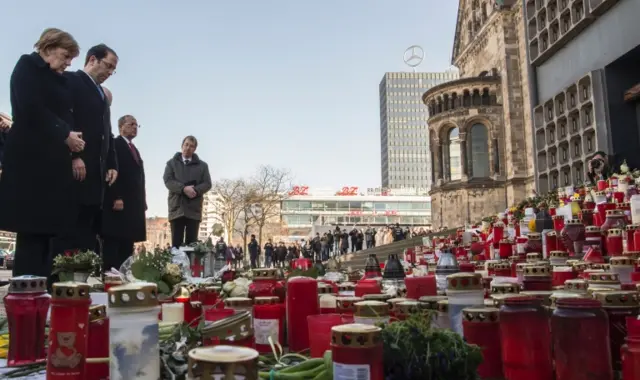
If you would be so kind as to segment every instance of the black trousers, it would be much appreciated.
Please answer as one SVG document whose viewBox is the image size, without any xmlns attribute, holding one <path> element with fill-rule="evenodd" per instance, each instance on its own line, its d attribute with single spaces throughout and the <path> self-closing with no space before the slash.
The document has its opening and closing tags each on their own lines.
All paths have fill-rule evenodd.
<svg viewBox="0 0 640 380">
<path fill-rule="evenodd" d="M 134 252 L 134 240 L 109 237 L 104 237 L 102 246 L 103 272 L 109 271 L 112 268 L 114 268 L 119 271 L 121 266 Z"/>
<path fill-rule="evenodd" d="M 18 233 L 16 237 L 16 246 L 14 256 L 14 264 L 12 272 L 12 276 L 33 275 L 47 278 L 48 288 L 51 289 L 51 285 L 55 280 L 51 274 L 53 261 L 53 237 L 48 235 L 39 235 Z"/>
<path fill-rule="evenodd" d="M 102 215 L 102 211 L 100 205 L 80 205 L 78 216 L 73 232 L 67 235 L 57 237 L 54 243 L 54 256 L 62 253 L 66 250 L 90 250 L 100 254 L 100 245 L 98 240 L 98 236 L 100 229 L 100 224 Z"/>
<path fill-rule="evenodd" d="M 198 232 L 200 221 L 191 219 L 184 217 L 180 217 L 170 221 L 171 230 L 172 236 L 172 247 L 178 248 L 184 246 L 188 245 L 192 243 L 197 242 L 198 238 Z"/>
</svg>

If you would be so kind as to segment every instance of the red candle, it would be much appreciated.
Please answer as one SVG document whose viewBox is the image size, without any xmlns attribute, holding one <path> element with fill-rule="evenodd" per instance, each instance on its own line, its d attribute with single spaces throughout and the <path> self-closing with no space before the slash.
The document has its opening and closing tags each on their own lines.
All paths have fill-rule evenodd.
<svg viewBox="0 0 640 380">
<path fill-rule="evenodd" d="M 85 379 L 109 379 L 109 320 L 106 314 L 106 307 L 103 305 L 92 305 L 89 310 L 89 319 L 88 342 L 90 342 L 87 348 L 87 362 L 85 365 Z M 99 359 L 92 361 L 89 359 Z"/>
<path fill-rule="evenodd" d="M 11 367 L 31 364 L 46 361 L 45 342 L 45 325 L 51 297 L 46 293 L 46 277 L 21 276 L 11 278 L 8 292 L 3 301 L 7 315 L 10 338 L 7 359 L 7 366 Z"/>
<path fill-rule="evenodd" d="M 554 231 L 559 235 L 564 227 L 564 216 L 560 215 L 556 215 L 551 218 L 553 219 Z"/>
<path fill-rule="evenodd" d="M 557 299 L 557 307 L 551 319 L 551 329 L 553 333 L 553 348 L 554 348 L 556 380 L 581 380 L 591 378 L 601 380 L 613 380 L 613 374 L 609 344 L 609 326 L 606 312 L 602 310 L 599 300 L 578 298 Z"/>
<path fill-rule="evenodd" d="M 511 256 L 513 251 L 511 242 L 508 239 L 504 239 L 500 241 L 499 246 L 499 258 L 502 259 L 507 259 Z"/>
<path fill-rule="evenodd" d="M 636 251 L 635 239 L 634 238 L 636 232 L 640 227 L 640 225 L 634 224 L 628 224 L 625 229 L 625 233 L 624 237 L 627 243 L 626 252 Z"/>
<path fill-rule="evenodd" d="M 503 378 L 501 344 L 500 339 L 499 310 L 495 308 L 468 308 L 463 310 L 463 333 L 466 343 L 478 345 L 482 350 L 483 360 L 478 369 L 478 375 L 484 379 L 496 379 Z"/>
<path fill-rule="evenodd" d="M 289 279 L 287 283 L 286 305 L 288 346 L 290 351 L 299 352 L 309 348 L 309 340 L 307 316 L 319 314 L 319 310 L 318 299 L 316 295 L 318 291 L 318 286 L 316 280 L 308 277 L 295 277 Z"/>
<path fill-rule="evenodd" d="M 548 266 L 532 264 L 523 268 L 523 291 L 550 291 L 552 288 L 552 278 Z"/>
<path fill-rule="evenodd" d="M 87 355 L 87 344 L 89 321 L 89 312 L 90 298 L 89 293 L 90 287 L 87 283 L 63 282 L 53 284 L 51 307 L 49 338 L 49 346 L 46 373 L 47 380 L 85 380 L 85 362 Z"/>
<path fill-rule="evenodd" d="M 493 226 L 493 238 L 494 246 L 495 248 L 504 237 L 504 224 L 500 222 L 496 222 Z"/>
<path fill-rule="evenodd" d="M 418 299 L 424 296 L 435 296 L 437 292 L 436 282 L 435 275 L 428 275 L 430 276 L 416 277 L 406 277 L 405 281 L 407 292 L 407 298 L 414 299 Z"/>
<path fill-rule="evenodd" d="M 332 331 L 331 345 L 334 375 L 341 373 L 354 373 L 364 379 L 373 380 L 384 380 L 383 355 L 383 351 L 381 335 L 381 329 L 375 326 L 359 324 L 346 324 L 348 325 L 333 326 Z"/>
<path fill-rule="evenodd" d="M 255 347 L 258 352 L 263 353 L 271 353 L 272 351 L 269 341 L 269 337 L 275 345 L 276 342 L 284 344 L 284 320 L 282 317 L 282 310 L 278 297 L 273 296 L 271 297 L 255 297 L 253 309 L 254 317 L 254 325 Z"/>
<path fill-rule="evenodd" d="M 623 252 L 623 245 L 622 230 L 620 229 L 614 228 L 607 231 L 606 244 L 607 252 L 608 256 L 621 256 Z"/>
<path fill-rule="evenodd" d="M 500 322 L 500 338 L 502 349 L 502 358 L 504 375 L 507 380 L 553 380 L 553 374 L 551 347 L 551 334 L 546 310 L 541 306 L 541 300 L 531 297 L 524 296 L 518 297 L 506 298 L 500 310 L 499 316 Z"/>
</svg>

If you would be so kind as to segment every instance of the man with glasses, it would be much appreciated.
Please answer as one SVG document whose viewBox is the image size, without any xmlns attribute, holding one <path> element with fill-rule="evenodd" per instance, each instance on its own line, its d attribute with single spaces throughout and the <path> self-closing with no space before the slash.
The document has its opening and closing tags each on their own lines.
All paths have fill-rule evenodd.
<svg viewBox="0 0 640 380">
<path fill-rule="evenodd" d="M 82 152 L 73 154 L 72 168 L 77 184 L 76 188 L 77 210 L 77 225 L 73 236 L 63 237 L 59 250 L 76 249 L 98 251 L 97 237 L 100 227 L 102 205 L 106 186 L 112 186 L 117 177 L 117 162 L 111 129 L 110 100 L 101 85 L 115 72 L 118 62 L 118 57 L 114 50 L 103 43 L 89 49 L 86 56 L 84 69 L 73 72 L 64 72 L 67 82 L 73 93 L 74 130 L 81 133 L 85 143 L 85 148 Z"/>
</svg>

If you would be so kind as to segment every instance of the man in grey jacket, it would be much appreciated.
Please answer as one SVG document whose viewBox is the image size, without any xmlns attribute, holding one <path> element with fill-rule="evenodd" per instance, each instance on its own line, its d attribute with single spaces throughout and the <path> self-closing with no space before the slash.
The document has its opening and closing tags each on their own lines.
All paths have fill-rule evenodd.
<svg viewBox="0 0 640 380">
<path fill-rule="evenodd" d="M 181 151 L 177 153 L 167 162 L 163 178 L 165 185 L 169 191 L 168 200 L 168 213 L 172 234 L 172 246 L 176 248 L 188 245 L 197 241 L 199 226 L 202 218 L 203 198 L 204 194 L 211 189 L 212 183 L 208 167 L 209 166 L 194 153 L 197 147 L 197 139 L 193 136 L 188 136 L 183 139 Z"/>
</svg>

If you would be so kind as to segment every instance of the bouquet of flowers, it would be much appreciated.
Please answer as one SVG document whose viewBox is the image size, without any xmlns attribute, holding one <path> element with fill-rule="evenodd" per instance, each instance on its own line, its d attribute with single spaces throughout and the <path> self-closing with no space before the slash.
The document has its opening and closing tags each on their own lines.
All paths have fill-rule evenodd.
<svg viewBox="0 0 640 380">
<path fill-rule="evenodd" d="M 90 250 L 82 251 L 70 250 L 56 256 L 53 261 L 53 270 L 52 274 L 71 273 L 79 273 L 94 274 L 98 273 L 101 265 L 101 259 L 98 254 Z"/>
<path fill-rule="evenodd" d="M 210 238 L 205 242 L 200 241 L 190 245 L 193 249 L 193 253 L 198 259 L 202 259 L 206 254 L 211 253 L 213 248 L 213 244 Z"/>
<path fill-rule="evenodd" d="M 152 252 L 144 252 L 130 258 L 132 259 L 130 267 L 131 275 L 138 280 L 157 284 L 158 292 L 162 295 L 171 295 L 177 285 L 185 280 L 185 277 L 182 265 L 174 260 L 174 255 L 171 250 L 165 249 L 156 249 Z"/>
</svg>

